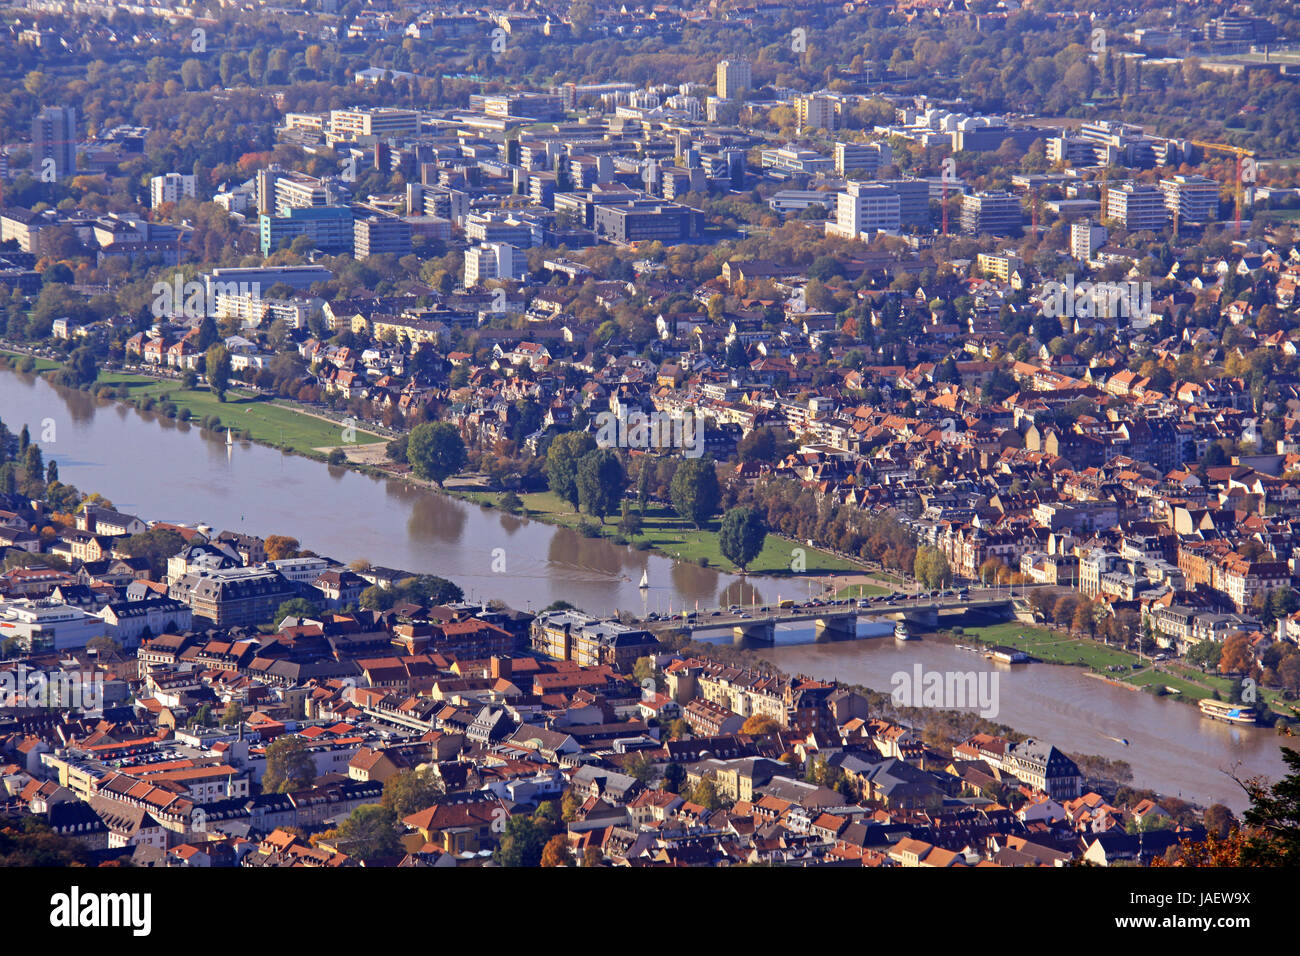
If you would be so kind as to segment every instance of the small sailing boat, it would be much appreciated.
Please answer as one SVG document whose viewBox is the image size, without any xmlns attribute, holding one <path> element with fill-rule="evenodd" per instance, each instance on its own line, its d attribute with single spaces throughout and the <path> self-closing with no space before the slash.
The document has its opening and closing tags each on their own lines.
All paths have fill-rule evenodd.
<svg viewBox="0 0 1300 956">
<path fill-rule="evenodd" d="M 232 447 L 234 443 L 233 439 L 232 430 L 228 427 L 226 437 L 226 445 L 228 448 Z"/>
<path fill-rule="evenodd" d="M 643 590 L 649 588 L 648 569 L 644 570 L 638 587 Z"/>
</svg>

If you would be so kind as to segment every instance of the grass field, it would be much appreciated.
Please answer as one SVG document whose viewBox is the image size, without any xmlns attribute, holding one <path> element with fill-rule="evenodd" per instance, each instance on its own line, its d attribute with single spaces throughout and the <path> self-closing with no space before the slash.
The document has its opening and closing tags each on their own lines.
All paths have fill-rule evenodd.
<svg viewBox="0 0 1300 956">
<path fill-rule="evenodd" d="M 963 636 L 973 637 L 984 643 L 1013 647 L 1043 661 L 1055 663 L 1080 664 L 1105 672 L 1109 666 L 1129 666 L 1140 661 L 1136 655 L 1086 639 L 1073 638 L 1061 633 L 1013 621 L 993 625 L 963 629 Z"/>
<path fill-rule="evenodd" d="M 641 533 L 629 540 L 646 543 L 655 550 L 687 562 L 697 562 L 703 557 L 709 566 L 731 571 L 740 570 L 722 555 L 718 544 L 717 519 L 705 530 L 696 530 L 665 506 L 651 502 L 647 507 Z M 550 492 L 521 495 L 526 515 L 575 529 L 591 518 L 574 512 L 567 502 Z M 757 574 L 791 573 L 792 553 L 795 546 L 781 538 L 769 534 L 762 551 L 747 570 Z M 804 574 L 808 575 L 857 570 L 855 565 L 817 549 L 804 547 Z M 477 503 L 498 505 L 501 495 L 495 492 L 463 492 L 460 496 Z M 609 517 L 604 524 L 604 531 L 611 536 L 617 533 L 617 517 Z"/>
<path fill-rule="evenodd" d="M 840 589 L 835 595 L 836 599 L 853 599 L 876 596 L 891 593 L 890 589 L 870 584 L 854 584 Z"/>
<path fill-rule="evenodd" d="M 62 367 L 61 363 L 51 360 L 37 357 L 33 357 L 35 363 L 34 372 L 44 372 Z M 5 350 L 0 350 L 0 354 L 12 357 L 19 361 L 30 356 L 24 354 Z"/>
<path fill-rule="evenodd" d="M 211 415 L 218 416 L 223 425 L 247 432 L 253 440 L 304 453 L 320 448 L 337 446 L 342 443 L 341 429 L 336 425 L 247 393 L 231 390 L 224 404 L 205 388 L 189 391 L 172 381 L 157 381 L 142 375 L 118 372 L 101 372 L 96 384 L 128 389 L 130 401 L 136 401 L 148 397 L 161 400 L 164 396 L 181 408 L 187 408 L 195 420 Z M 382 437 L 357 429 L 356 440 L 361 443 L 383 441 Z"/>
</svg>

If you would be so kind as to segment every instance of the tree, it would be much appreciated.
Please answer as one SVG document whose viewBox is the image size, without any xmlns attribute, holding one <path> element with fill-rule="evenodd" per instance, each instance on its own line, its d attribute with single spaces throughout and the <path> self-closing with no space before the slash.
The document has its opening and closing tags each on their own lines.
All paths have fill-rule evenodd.
<svg viewBox="0 0 1300 956">
<path fill-rule="evenodd" d="M 588 513 L 597 517 L 603 522 L 605 517 L 617 508 L 625 490 L 627 481 L 626 471 L 617 452 L 611 448 L 599 448 L 586 453 L 578 462 L 576 481 L 580 506 Z"/>
<path fill-rule="evenodd" d="M 65 382 L 74 387 L 81 387 L 94 383 L 99 375 L 94 352 L 88 347 L 82 346 L 72 351 L 65 369 Z"/>
<path fill-rule="evenodd" d="M 913 567 L 913 574 L 924 587 L 931 589 L 939 588 L 951 582 L 952 578 L 952 571 L 946 556 L 936 548 L 929 546 L 923 546 L 917 549 Z"/>
<path fill-rule="evenodd" d="M 556 436 L 551 443 L 547 453 L 545 470 L 550 490 L 576 509 L 579 505 L 579 495 L 577 481 L 578 460 L 597 447 L 594 437 L 586 432 L 573 431 Z"/>
<path fill-rule="evenodd" d="M 215 394 L 220 402 L 225 402 L 225 394 L 228 389 L 231 375 L 231 362 L 229 352 L 223 344 L 217 343 L 210 346 L 205 353 L 205 371 L 211 391 Z"/>
<path fill-rule="evenodd" d="M 1214 803 L 1205 811 L 1203 820 L 1208 832 L 1220 838 L 1226 837 L 1237 821 L 1231 809 L 1220 803 Z"/>
<path fill-rule="evenodd" d="M 1203 668 L 1213 665 L 1217 665 L 1222 653 L 1221 647 L 1215 642 L 1211 640 L 1202 640 L 1187 650 L 1186 659 L 1190 663 Z"/>
<path fill-rule="evenodd" d="M 545 867 L 560 867 L 570 865 L 570 861 L 567 840 L 564 834 L 557 834 L 545 844 L 541 857 L 540 866 Z"/>
<path fill-rule="evenodd" d="M 686 779 L 686 771 L 681 765 L 675 762 L 671 762 L 665 767 L 663 779 L 661 783 L 661 789 L 667 792 L 680 794 Z"/>
<path fill-rule="evenodd" d="M 315 619 L 319 617 L 321 612 L 319 608 L 304 598 L 298 597 L 281 602 L 271 620 L 272 625 L 278 626 L 281 621 L 288 617 Z"/>
<path fill-rule="evenodd" d="M 761 514 L 755 509 L 747 507 L 737 507 L 729 510 L 723 518 L 719 535 L 719 544 L 722 554 L 744 571 L 751 562 L 761 553 L 766 538 L 766 528 Z"/>
<path fill-rule="evenodd" d="M 346 854 L 366 862 L 377 858 L 399 856 L 403 851 L 392 817 L 380 804 L 366 804 L 356 808 L 333 833 L 330 841 Z"/>
<path fill-rule="evenodd" d="M 263 793 L 283 793 L 305 788 L 315 781 L 315 766 L 310 755 L 307 742 L 299 736 L 282 736 L 271 742 L 266 749 L 265 769 L 262 781 Z"/>
<path fill-rule="evenodd" d="M 154 528 L 129 537 L 119 546 L 128 557 L 147 559 L 151 570 L 155 575 L 161 576 L 165 571 L 168 559 L 178 553 L 185 545 L 185 540 L 176 532 L 161 528 Z"/>
<path fill-rule="evenodd" d="M 1288 747 L 1282 747 L 1282 755 L 1290 773 L 1268 788 L 1261 780 L 1253 780 L 1242 784 L 1251 799 L 1251 806 L 1243 815 L 1243 821 L 1249 832 L 1241 856 L 1242 864 L 1249 866 L 1300 866 L 1300 752 Z"/>
<path fill-rule="evenodd" d="M 1254 660 L 1250 643 L 1246 635 L 1237 632 L 1226 638 L 1223 643 L 1221 656 L 1218 669 L 1222 673 L 1228 674 L 1237 673 L 1248 674 L 1254 666 Z"/>
<path fill-rule="evenodd" d="M 441 794 L 432 770 L 426 767 L 415 769 L 403 770 L 391 776 L 384 784 L 381 805 L 392 815 L 395 820 L 399 820 L 432 806 Z"/>
<path fill-rule="evenodd" d="M 717 792 L 715 780 L 711 774 L 705 774 L 700 780 L 691 793 L 690 801 L 699 805 L 710 811 L 720 809 L 722 805 L 722 801 Z"/>
<path fill-rule="evenodd" d="M 467 463 L 467 451 L 463 440 L 452 424 L 444 422 L 426 422 L 418 425 L 411 431 L 408 439 L 407 456 L 413 471 L 417 477 L 433 481 L 441 487 L 446 478 L 460 471 Z"/>
<path fill-rule="evenodd" d="M 618 528 L 620 532 L 630 538 L 637 536 L 641 532 L 643 525 L 642 513 L 630 509 L 627 502 L 622 502 L 620 518 Z"/>
<path fill-rule="evenodd" d="M 87 650 L 94 650 L 100 657 L 111 656 L 120 653 L 123 648 L 117 641 L 107 635 L 94 638 L 87 642 Z"/>
<path fill-rule="evenodd" d="M 510 867 L 535 867 L 539 865 L 544 847 L 548 837 L 534 820 L 526 815 L 520 814 L 510 817 L 506 823 L 505 831 L 494 853 L 494 858 L 499 865 Z"/>
<path fill-rule="evenodd" d="M 780 732 L 781 725 L 773 718 L 758 714 L 754 714 L 747 718 L 739 731 L 743 734 L 759 736 Z"/>
<path fill-rule="evenodd" d="M 225 726 L 236 726 L 244 721 L 244 712 L 241 704 L 236 700 L 231 700 L 223 712 L 221 719 L 221 723 Z"/>
<path fill-rule="evenodd" d="M 297 556 L 300 549 L 300 542 L 295 538 L 274 534 L 268 536 L 264 542 L 264 547 L 268 560 L 276 561 L 283 560 Z"/>
<path fill-rule="evenodd" d="M 677 469 L 670 484 L 670 497 L 674 510 L 685 520 L 689 521 L 698 529 L 702 529 L 718 511 L 721 499 L 721 492 L 713 462 L 709 459 L 697 458 L 685 460 Z"/>
</svg>

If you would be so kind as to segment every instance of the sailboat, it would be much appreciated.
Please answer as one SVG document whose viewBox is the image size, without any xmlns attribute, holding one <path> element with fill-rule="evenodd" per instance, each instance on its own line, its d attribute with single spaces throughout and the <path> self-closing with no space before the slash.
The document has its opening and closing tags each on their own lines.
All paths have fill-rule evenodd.
<svg viewBox="0 0 1300 956">
<path fill-rule="evenodd" d="M 643 573 L 639 585 L 638 584 L 639 589 L 649 589 L 648 569 L 642 571 Z"/>
<path fill-rule="evenodd" d="M 232 430 L 228 427 L 226 437 L 226 445 L 228 448 L 233 446 L 234 442 L 233 439 Z"/>
</svg>

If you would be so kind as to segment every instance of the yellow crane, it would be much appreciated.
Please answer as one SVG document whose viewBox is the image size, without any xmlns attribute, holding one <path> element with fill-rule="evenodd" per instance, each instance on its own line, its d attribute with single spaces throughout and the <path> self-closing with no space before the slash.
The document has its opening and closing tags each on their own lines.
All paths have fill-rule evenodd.
<svg viewBox="0 0 1300 956">
<path fill-rule="evenodd" d="M 1235 212 L 1235 228 L 1237 237 L 1241 236 L 1243 186 L 1245 180 L 1255 182 L 1254 152 L 1232 145 L 1191 140 L 1192 144 L 1203 149 L 1235 155 L 1236 159 Z"/>
</svg>

